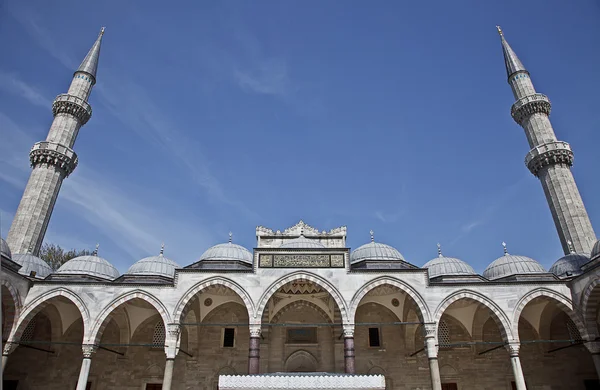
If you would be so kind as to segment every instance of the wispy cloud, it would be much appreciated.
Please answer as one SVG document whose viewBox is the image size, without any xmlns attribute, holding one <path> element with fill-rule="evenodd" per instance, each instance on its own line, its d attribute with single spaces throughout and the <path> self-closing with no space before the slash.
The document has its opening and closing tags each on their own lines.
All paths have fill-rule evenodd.
<svg viewBox="0 0 600 390">
<path fill-rule="evenodd" d="M 243 90 L 253 92 L 259 94 L 263 94 L 284 97 L 293 92 L 291 80 L 288 74 L 288 68 L 286 63 L 283 59 L 268 58 L 256 61 L 250 68 L 234 70 L 234 76 L 238 84 Z"/>
<path fill-rule="evenodd" d="M 404 213 L 403 211 L 396 212 L 392 213 L 388 213 L 381 211 L 376 211 L 374 214 L 375 218 L 385 223 L 394 223 L 398 221 L 399 219 Z"/>
<path fill-rule="evenodd" d="M 0 89 L 15 96 L 23 98 L 29 101 L 33 105 L 40 106 L 46 108 L 50 107 L 51 101 L 44 96 L 37 88 L 25 82 L 15 73 L 8 73 L 0 69 Z"/>
</svg>

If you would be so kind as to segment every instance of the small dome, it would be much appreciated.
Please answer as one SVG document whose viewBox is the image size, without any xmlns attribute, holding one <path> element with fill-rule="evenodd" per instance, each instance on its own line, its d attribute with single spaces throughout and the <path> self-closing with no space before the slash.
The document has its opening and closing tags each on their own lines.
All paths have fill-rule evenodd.
<svg viewBox="0 0 600 390">
<path fill-rule="evenodd" d="M 598 240 L 594 245 L 591 252 L 590 259 L 595 259 L 600 257 L 600 240 Z"/>
<path fill-rule="evenodd" d="M 181 268 L 177 263 L 163 256 L 163 248 L 158 256 L 151 256 L 142 259 L 132 265 L 127 272 L 127 274 L 136 275 L 145 275 L 162 276 L 170 278 L 174 278 L 175 268 Z"/>
<path fill-rule="evenodd" d="M 528 257 L 508 254 L 505 243 L 503 243 L 505 254 L 494 261 L 484 270 L 483 275 L 486 279 L 493 280 L 519 274 L 527 274 L 546 273 L 546 271 L 539 262 Z"/>
<path fill-rule="evenodd" d="M 359 247 L 352 252 L 350 257 L 351 263 L 355 263 L 364 260 L 394 261 L 406 261 L 399 251 L 393 247 L 382 243 L 372 241 Z"/>
<path fill-rule="evenodd" d="M 559 259 L 553 264 L 549 270 L 549 272 L 553 273 L 559 277 L 572 276 L 578 275 L 582 273 L 581 266 L 585 264 L 590 261 L 590 258 L 582 254 L 573 252 L 564 256 Z"/>
<path fill-rule="evenodd" d="M 12 260 L 21 265 L 21 267 L 18 271 L 21 275 L 29 276 L 33 270 L 36 274 L 35 277 L 41 279 L 45 278 L 52 273 L 52 268 L 43 260 L 29 253 L 25 254 L 15 254 L 12 259 Z"/>
<path fill-rule="evenodd" d="M 0 252 L 1 256 L 6 258 L 12 260 L 12 256 L 11 251 L 6 241 L 2 238 L 0 238 Z"/>
<path fill-rule="evenodd" d="M 425 263 L 422 267 L 428 269 L 429 277 L 431 279 L 438 276 L 457 275 L 476 275 L 475 270 L 467 263 L 457 258 L 447 257 L 441 255 Z"/>
<path fill-rule="evenodd" d="M 88 275 L 104 279 L 113 280 L 120 276 L 118 270 L 106 260 L 97 256 L 97 252 L 95 250 L 94 254 L 81 256 L 72 259 L 64 263 L 55 273 L 60 274 Z"/>
<path fill-rule="evenodd" d="M 253 263 L 253 256 L 251 252 L 242 246 L 228 242 L 229 243 L 219 244 L 214 246 L 205 251 L 200 258 L 199 261 L 206 260 L 231 260 L 242 261 L 248 263 Z"/>
<path fill-rule="evenodd" d="M 321 242 L 315 239 L 309 239 L 302 235 L 299 237 L 285 242 L 279 247 L 285 249 L 293 248 L 314 249 L 321 249 L 326 248 Z"/>
</svg>

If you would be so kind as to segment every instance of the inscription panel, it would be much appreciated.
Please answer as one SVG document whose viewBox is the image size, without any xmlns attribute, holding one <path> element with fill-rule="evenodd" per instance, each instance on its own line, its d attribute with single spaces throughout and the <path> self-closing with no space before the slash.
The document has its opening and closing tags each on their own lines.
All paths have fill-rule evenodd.
<svg viewBox="0 0 600 390">
<path fill-rule="evenodd" d="M 293 254 L 287 253 L 289 254 L 260 254 L 259 259 L 259 266 L 263 268 L 344 268 L 344 254 L 302 254 L 304 253 Z"/>
</svg>

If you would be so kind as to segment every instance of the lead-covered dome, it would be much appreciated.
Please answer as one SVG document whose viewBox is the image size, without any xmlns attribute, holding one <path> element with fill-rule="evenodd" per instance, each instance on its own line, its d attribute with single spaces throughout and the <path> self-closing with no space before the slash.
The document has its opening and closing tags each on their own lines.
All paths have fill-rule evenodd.
<svg viewBox="0 0 600 390">
<path fill-rule="evenodd" d="M 176 267 L 177 268 L 181 268 L 177 263 L 164 256 L 164 246 L 162 246 L 159 256 L 152 256 L 144 258 L 133 264 L 125 274 L 133 275 L 156 276 L 162 276 L 170 278 L 174 277 Z"/>
<path fill-rule="evenodd" d="M 30 253 L 24 254 L 14 254 L 12 258 L 13 261 L 21 265 L 21 268 L 17 271 L 21 274 L 27 276 L 31 276 L 33 271 L 35 273 L 34 277 L 42 279 L 45 278 L 52 273 L 52 268 L 45 261 L 38 257 L 37 257 Z"/>
<path fill-rule="evenodd" d="M 253 260 L 252 254 L 249 250 L 242 246 L 235 244 L 231 242 L 216 245 L 210 248 L 203 253 L 198 261 L 209 260 L 230 260 L 246 262 L 251 264 Z"/>
<path fill-rule="evenodd" d="M 12 256 L 11 251 L 6 241 L 2 238 L 0 238 L 0 252 L 1 256 L 6 258 L 10 260 L 12 260 Z"/>
<path fill-rule="evenodd" d="M 439 276 L 460 275 L 476 275 L 475 270 L 467 263 L 457 258 L 442 256 L 441 249 L 438 244 L 438 257 L 434 258 L 422 266 L 428 270 L 430 280 L 431 279 Z"/>
<path fill-rule="evenodd" d="M 398 250 L 391 246 L 386 244 L 375 242 L 374 239 L 373 231 L 370 231 L 372 241 L 359 247 L 352 252 L 350 258 L 351 264 L 365 260 L 390 261 L 406 261 L 403 256 Z"/>
<path fill-rule="evenodd" d="M 326 248 L 321 242 L 315 239 L 311 239 L 307 238 L 303 235 L 300 235 L 300 237 L 287 241 L 286 241 L 280 245 L 280 248 L 285 249 L 295 248 L 312 249 L 321 249 Z"/>
<path fill-rule="evenodd" d="M 514 275 L 545 273 L 547 272 L 539 262 L 526 256 L 512 255 L 507 252 L 506 246 L 503 242 L 505 254 L 494 261 L 484 270 L 483 275 L 486 279 L 493 280 Z"/>
<path fill-rule="evenodd" d="M 591 260 L 598 258 L 600 258 L 600 240 L 598 240 L 594 245 L 591 252 L 590 257 Z"/>
<path fill-rule="evenodd" d="M 97 255 L 98 246 L 92 255 L 86 255 L 77 257 L 70 260 L 63 264 L 55 273 L 58 274 L 81 275 L 104 279 L 113 280 L 120 276 L 117 269 L 110 263 L 106 259 L 102 258 Z"/>
<path fill-rule="evenodd" d="M 578 275 L 582 273 L 581 266 L 585 264 L 590 261 L 590 258 L 584 255 L 579 253 L 572 252 L 557 260 L 550 268 L 549 271 L 560 277 L 574 276 Z"/>
</svg>

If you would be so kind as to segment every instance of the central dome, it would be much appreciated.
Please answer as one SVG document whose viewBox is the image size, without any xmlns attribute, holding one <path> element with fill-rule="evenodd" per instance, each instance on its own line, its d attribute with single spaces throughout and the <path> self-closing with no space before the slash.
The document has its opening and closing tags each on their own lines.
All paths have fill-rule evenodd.
<svg viewBox="0 0 600 390">
<path fill-rule="evenodd" d="M 312 249 L 321 249 L 326 248 L 320 241 L 313 239 L 309 239 L 302 235 L 299 237 L 285 242 L 279 247 L 285 249 L 295 248 Z"/>
</svg>

